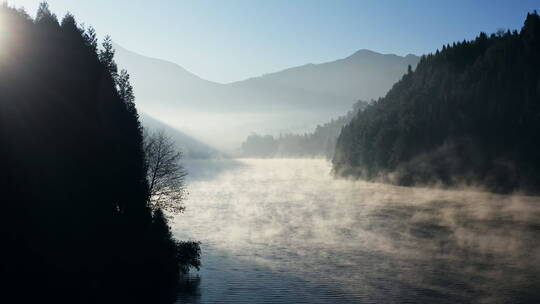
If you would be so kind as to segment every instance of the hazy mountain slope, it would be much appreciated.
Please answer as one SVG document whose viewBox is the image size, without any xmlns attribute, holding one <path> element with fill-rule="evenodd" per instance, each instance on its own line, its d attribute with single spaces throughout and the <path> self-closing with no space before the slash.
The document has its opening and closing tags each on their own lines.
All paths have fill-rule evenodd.
<svg viewBox="0 0 540 304">
<path fill-rule="evenodd" d="M 221 152 L 205 144 L 175 128 L 147 114 L 141 113 L 140 117 L 143 125 L 148 131 L 157 131 L 162 130 L 175 142 L 178 148 L 186 158 L 217 158 L 223 156 Z"/>
<path fill-rule="evenodd" d="M 138 108 L 147 113 L 172 126 L 185 130 L 202 140 L 211 143 L 222 150 L 231 152 L 238 148 L 243 140 L 253 132 L 265 134 L 296 133 L 312 130 L 315 126 L 347 112 L 359 98 L 367 100 L 384 95 L 391 87 L 407 70 L 408 64 L 415 65 L 418 59 L 414 56 L 401 57 L 394 55 L 384 55 L 369 51 L 360 51 L 344 59 L 322 64 L 312 64 L 229 84 L 220 84 L 202 79 L 173 63 L 136 54 L 116 45 L 116 60 L 120 68 L 125 68 L 130 73 L 135 92 Z"/>
<path fill-rule="evenodd" d="M 419 60 L 419 56 L 409 55 L 403 57 L 391 54 L 382 54 L 367 50 L 360 50 L 349 57 L 330 62 L 319 64 L 309 64 L 284 70 L 279 72 L 268 74 L 232 84 L 238 87 L 247 87 L 264 83 L 265 86 L 278 85 L 287 86 L 337 97 L 337 98 L 370 100 L 384 96 L 394 83 L 398 81 L 407 70 L 408 65 L 415 67 Z"/>
<path fill-rule="evenodd" d="M 254 81 L 250 82 L 248 86 L 226 85 L 205 80 L 187 71 L 177 64 L 136 54 L 125 49 L 115 44 L 116 52 L 116 59 L 119 66 L 128 70 L 131 75 L 139 105 L 144 109 L 148 107 L 166 107 L 170 110 L 178 109 L 201 110 L 208 112 L 247 111 L 280 111 L 289 109 L 310 107 L 319 111 L 324 111 L 335 108 L 346 108 L 352 103 L 349 99 L 281 84 L 261 83 Z"/>
<path fill-rule="evenodd" d="M 160 104 L 170 106 L 175 106 L 190 103 L 192 98 L 202 99 L 209 96 L 217 96 L 222 85 L 202 79 L 186 70 L 178 65 L 164 60 L 152 58 L 140 55 L 127 50 L 116 44 L 114 45 L 116 52 L 115 58 L 120 68 L 125 68 L 129 71 L 137 98 L 140 105 L 144 107 L 154 104 Z M 212 94 L 206 94 L 206 92 L 212 92 Z"/>
<path fill-rule="evenodd" d="M 153 104 L 166 102 L 169 106 L 204 108 L 208 111 L 217 110 L 237 110 L 238 106 L 247 110 L 302 108 L 308 107 L 322 110 L 330 108 L 349 108 L 357 99 L 370 100 L 383 96 L 391 87 L 407 70 L 408 65 L 415 67 L 420 57 L 412 55 L 404 57 L 386 54 L 381 54 L 367 50 L 361 50 L 346 58 L 322 64 L 309 64 L 229 84 L 220 84 L 202 79 L 174 63 L 135 54 L 115 44 L 117 61 L 119 66 L 127 68 L 132 76 L 137 95 L 143 106 L 151 100 Z"/>
</svg>

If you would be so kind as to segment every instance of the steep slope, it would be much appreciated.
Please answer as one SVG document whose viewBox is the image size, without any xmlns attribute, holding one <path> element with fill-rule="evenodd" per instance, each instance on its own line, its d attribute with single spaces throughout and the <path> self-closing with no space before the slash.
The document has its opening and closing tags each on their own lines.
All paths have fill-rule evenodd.
<svg viewBox="0 0 540 304">
<path fill-rule="evenodd" d="M 500 32 L 488 36 L 482 32 L 474 41 L 465 41 L 442 47 L 442 51 L 423 57 L 414 72 L 410 71 L 390 90 L 386 96 L 359 113 L 343 130 L 339 138 L 333 163 L 335 171 L 343 175 L 359 176 L 371 179 L 385 177 L 389 181 L 404 185 L 421 184 L 443 184 L 450 185 L 469 184 L 482 185 L 496 191 L 509 191 L 520 188 L 536 191 L 540 185 L 540 156 L 538 149 L 540 132 L 540 17 L 535 13 L 529 14 L 520 32 Z"/>
<path fill-rule="evenodd" d="M 175 142 L 179 151 L 182 151 L 184 158 L 220 158 L 224 156 L 222 153 L 206 144 L 165 123 L 145 113 L 141 113 L 140 118 L 141 122 L 145 129 L 151 132 L 161 130 Z"/>
<path fill-rule="evenodd" d="M 223 85 L 202 79 L 186 70 L 177 64 L 163 60 L 140 55 L 127 50 L 116 44 L 114 45 L 116 52 L 116 60 L 119 66 L 128 69 L 130 73 L 139 104 L 143 107 L 159 104 L 171 107 L 190 104 L 192 99 L 197 99 L 201 101 L 206 101 L 206 94 L 212 92 L 213 95 L 218 96 Z"/>
</svg>

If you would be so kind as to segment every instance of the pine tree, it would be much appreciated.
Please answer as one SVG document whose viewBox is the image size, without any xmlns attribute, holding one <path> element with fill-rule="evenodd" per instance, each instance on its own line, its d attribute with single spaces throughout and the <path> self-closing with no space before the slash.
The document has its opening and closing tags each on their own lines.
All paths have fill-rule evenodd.
<svg viewBox="0 0 540 304">
<path fill-rule="evenodd" d="M 118 76 L 118 69 L 116 64 L 114 60 L 115 51 L 110 36 L 107 35 L 102 43 L 102 49 L 99 53 L 99 60 L 109 73 L 112 79 L 115 80 Z"/>
</svg>

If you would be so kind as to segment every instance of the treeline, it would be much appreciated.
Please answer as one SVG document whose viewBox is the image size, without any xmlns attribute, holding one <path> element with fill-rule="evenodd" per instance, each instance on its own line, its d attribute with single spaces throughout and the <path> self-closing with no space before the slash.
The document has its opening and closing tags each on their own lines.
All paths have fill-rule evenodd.
<svg viewBox="0 0 540 304">
<path fill-rule="evenodd" d="M 538 150 L 540 139 L 540 20 L 538 13 L 528 14 L 521 31 L 502 31 L 489 35 L 482 33 L 475 39 L 444 46 L 441 51 L 422 57 L 415 71 L 410 70 L 386 95 L 362 111 L 344 128 L 339 137 L 333 162 L 335 173 L 346 176 L 355 176 L 371 179 L 381 179 L 403 185 L 426 184 L 461 185 L 483 185 L 494 191 L 506 192 L 521 189 L 537 191 L 540 181 L 540 154 Z"/>
<path fill-rule="evenodd" d="M 139 122 L 128 75 L 125 71 L 119 72 L 113 59 L 114 51 L 108 39 L 99 48 L 95 30 L 79 26 L 70 13 L 59 22 L 45 4 L 41 4 L 34 20 L 25 13 L 3 4 L 0 8 L 0 129 L 0 190 L 2 207 L 0 265 L 2 281 L 2 297 L 17 303 L 36 302 L 103 303 L 165 303 L 174 301 L 178 276 L 192 266 L 198 266 L 198 244 L 174 241 L 163 212 L 150 208 L 145 156 L 142 143 L 142 128 Z"/>
<path fill-rule="evenodd" d="M 357 101 L 348 113 L 322 125 L 318 125 L 312 133 L 298 134 L 282 134 L 276 138 L 271 135 L 264 135 L 252 134 L 242 143 L 241 150 L 241 156 L 246 157 L 324 157 L 330 160 L 333 156 L 337 139 L 343 126 L 350 122 L 358 111 L 366 107 L 368 103 L 364 101 Z"/>
</svg>

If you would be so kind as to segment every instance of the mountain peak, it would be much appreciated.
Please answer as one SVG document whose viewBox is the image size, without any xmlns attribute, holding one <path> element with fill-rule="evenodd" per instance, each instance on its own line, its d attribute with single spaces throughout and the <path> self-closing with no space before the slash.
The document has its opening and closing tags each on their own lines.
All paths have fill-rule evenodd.
<svg viewBox="0 0 540 304">
<path fill-rule="evenodd" d="M 383 57 L 390 57 L 411 58 L 418 58 L 418 56 L 413 54 L 407 54 L 406 56 L 402 56 L 390 53 L 391 54 L 385 54 L 377 52 L 367 49 L 361 49 L 344 59 L 360 58 L 364 58 Z"/>
<path fill-rule="evenodd" d="M 353 56 L 370 55 L 381 55 L 383 54 L 367 49 L 360 49 L 358 50 L 350 56 L 349 57 Z"/>
</svg>

